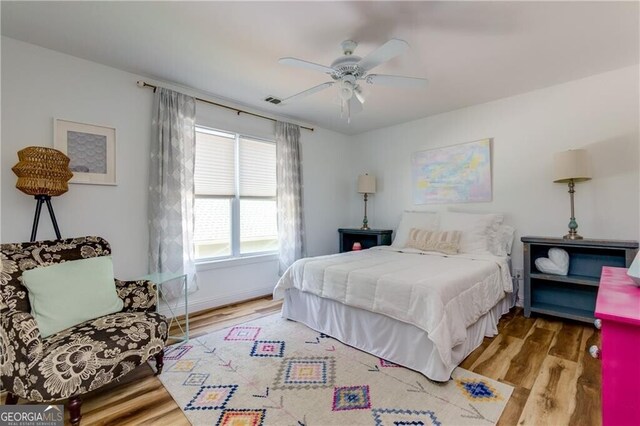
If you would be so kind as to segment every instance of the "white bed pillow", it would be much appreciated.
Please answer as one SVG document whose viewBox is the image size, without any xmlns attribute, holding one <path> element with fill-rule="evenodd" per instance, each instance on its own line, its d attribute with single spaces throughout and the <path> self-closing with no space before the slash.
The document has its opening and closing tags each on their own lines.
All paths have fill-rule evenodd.
<svg viewBox="0 0 640 426">
<path fill-rule="evenodd" d="M 441 213 L 439 230 L 448 231 L 458 230 L 462 231 L 459 252 L 469 254 L 493 254 L 491 250 L 493 245 L 499 225 L 503 222 L 503 215 L 492 213 L 472 213 L 448 212 Z"/>
<path fill-rule="evenodd" d="M 508 256 L 511 252 L 511 248 L 515 231 L 515 229 L 510 226 L 504 229 L 502 229 L 504 219 L 504 215 L 500 213 L 466 212 L 453 209 L 450 209 L 451 212 L 471 214 L 476 215 L 493 215 L 494 221 L 488 232 L 488 247 L 489 253 L 498 256 Z"/>
<path fill-rule="evenodd" d="M 402 217 L 395 234 L 391 247 L 398 248 L 404 248 L 409 237 L 410 229 L 415 228 L 429 230 L 437 230 L 438 228 L 439 216 L 437 212 L 417 211 L 403 211 Z"/>
<path fill-rule="evenodd" d="M 512 247 L 514 238 L 515 230 L 512 226 L 504 225 L 505 224 L 499 226 L 493 241 L 493 245 L 491 251 L 494 255 L 501 256 L 507 256 L 511 254 Z"/>
</svg>

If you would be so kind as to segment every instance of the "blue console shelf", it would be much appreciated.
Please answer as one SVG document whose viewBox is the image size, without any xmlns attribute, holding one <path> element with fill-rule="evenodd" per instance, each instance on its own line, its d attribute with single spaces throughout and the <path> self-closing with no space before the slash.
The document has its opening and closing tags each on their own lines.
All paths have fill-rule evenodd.
<svg viewBox="0 0 640 426">
<path fill-rule="evenodd" d="M 629 267 L 638 251 L 638 242 L 622 240 L 595 240 L 591 239 L 575 240 L 566 240 L 561 238 L 533 237 L 522 237 L 524 253 L 524 298 L 525 316 L 530 317 L 532 313 L 547 315 L 586 322 L 593 322 L 596 301 L 602 266 Z M 535 265 L 535 260 L 540 257 L 547 257 L 549 249 L 555 247 L 562 248 L 568 252 L 570 259 L 569 273 L 565 276 L 548 274 L 538 271 Z"/>
</svg>

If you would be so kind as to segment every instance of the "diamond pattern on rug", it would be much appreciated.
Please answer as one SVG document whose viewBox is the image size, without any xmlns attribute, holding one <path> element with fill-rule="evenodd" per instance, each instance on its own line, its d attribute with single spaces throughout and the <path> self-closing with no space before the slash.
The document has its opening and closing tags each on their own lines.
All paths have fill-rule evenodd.
<svg viewBox="0 0 640 426">
<path fill-rule="evenodd" d="M 185 380 L 183 383 L 183 386 L 200 386 L 206 381 L 209 376 L 209 374 L 199 373 L 191 373 Z"/>
<path fill-rule="evenodd" d="M 191 372 L 195 367 L 200 359 L 180 359 L 167 370 L 170 372 Z"/>
<path fill-rule="evenodd" d="M 299 357 L 294 358 L 284 358 L 276 375 L 276 379 L 272 387 L 274 389 L 310 389 L 332 387 L 335 380 L 335 359 L 332 357 Z"/>
<path fill-rule="evenodd" d="M 254 344 L 250 354 L 250 356 L 255 357 L 283 357 L 284 353 L 285 346 L 285 342 L 283 341 L 267 340 L 263 341 L 257 340 Z"/>
<path fill-rule="evenodd" d="M 372 409 L 371 412 L 373 416 L 375 426 L 384 426 L 388 425 L 401 426 L 407 425 L 426 426 L 441 426 L 441 422 L 438 420 L 433 411 L 429 411 L 402 409 Z"/>
<path fill-rule="evenodd" d="M 184 410 L 206 410 L 223 409 L 236 391 L 238 387 L 237 385 L 209 385 L 207 386 L 201 386 L 201 387 L 190 402 L 185 406 Z"/>
<path fill-rule="evenodd" d="M 260 327 L 238 326 L 232 328 L 223 340 L 232 341 L 255 341 L 261 329 Z"/>
<path fill-rule="evenodd" d="M 336 387 L 334 390 L 332 411 L 367 409 L 371 408 L 369 393 L 369 385 L 361 385 L 363 386 L 358 386 Z"/>
<path fill-rule="evenodd" d="M 381 358 L 379 358 L 379 363 L 381 367 L 401 368 L 403 367 L 399 365 Z"/>
<path fill-rule="evenodd" d="M 193 345 L 184 345 L 180 346 L 170 347 L 165 350 L 164 360 L 178 360 L 190 350 L 192 349 Z"/>
<path fill-rule="evenodd" d="M 222 413 L 216 425 L 217 426 L 262 426 L 263 424 L 266 413 L 266 409 L 225 409 Z"/>
<path fill-rule="evenodd" d="M 480 379 L 461 378 L 463 379 L 455 379 L 456 383 L 463 393 L 469 400 L 486 402 L 490 401 L 503 400 L 502 396 L 489 384 L 485 381 Z"/>
</svg>

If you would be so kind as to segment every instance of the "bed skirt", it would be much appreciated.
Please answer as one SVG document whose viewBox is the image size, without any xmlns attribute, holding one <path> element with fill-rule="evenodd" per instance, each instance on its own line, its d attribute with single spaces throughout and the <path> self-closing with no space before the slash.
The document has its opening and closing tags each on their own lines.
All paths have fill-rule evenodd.
<svg viewBox="0 0 640 426">
<path fill-rule="evenodd" d="M 499 320 L 513 305 L 510 295 L 504 298 L 486 314 L 468 328 L 466 341 L 452 349 L 452 364 L 448 365 L 443 362 L 435 346 L 428 337 L 425 331 L 413 325 L 379 314 L 344 304 L 293 288 L 288 288 L 285 293 L 282 316 L 288 319 L 300 322 L 317 331 L 333 337 L 348 345 L 395 363 L 417 371 L 434 381 L 446 381 L 450 379 L 452 370 L 481 344 L 484 337 L 493 337 L 498 333 L 497 326 Z"/>
</svg>

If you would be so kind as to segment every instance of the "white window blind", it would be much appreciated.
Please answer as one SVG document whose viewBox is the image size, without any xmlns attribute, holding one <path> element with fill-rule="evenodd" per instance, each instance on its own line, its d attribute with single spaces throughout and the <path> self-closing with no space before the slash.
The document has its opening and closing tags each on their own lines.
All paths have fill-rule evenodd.
<svg viewBox="0 0 640 426">
<path fill-rule="evenodd" d="M 200 127 L 196 127 L 195 197 L 195 217 L 194 242 L 197 259 L 215 259 L 236 257 L 261 253 L 273 253 L 278 249 L 277 229 L 276 176 L 276 146 L 274 142 L 245 136 L 239 134 Z"/>
<path fill-rule="evenodd" d="M 196 130 L 196 151 L 194 181 L 196 194 L 201 195 L 227 196 L 232 197 L 235 195 L 235 135 L 231 134 L 225 134 L 221 132 L 212 132 L 201 130 Z"/>
<path fill-rule="evenodd" d="M 276 148 L 275 143 L 245 138 L 241 138 L 239 149 L 239 173 L 240 189 L 239 193 L 240 197 L 276 197 Z"/>
</svg>

